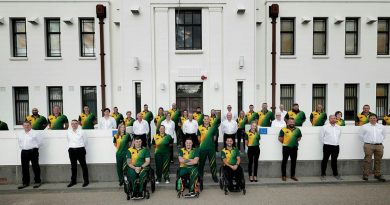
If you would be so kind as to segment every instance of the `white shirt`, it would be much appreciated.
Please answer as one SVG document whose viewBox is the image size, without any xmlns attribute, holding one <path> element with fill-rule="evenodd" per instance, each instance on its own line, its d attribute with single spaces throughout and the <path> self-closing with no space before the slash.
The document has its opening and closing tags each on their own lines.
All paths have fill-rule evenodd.
<svg viewBox="0 0 390 205">
<path fill-rule="evenodd" d="M 227 111 L 223 116 L 223 120 L 222 118 L 223 122 L 225 120 L 227 120 L 227 114 L 230 113 L 232 114 L 232 120 L 237 120 L 237 115 L 235 113 Z"/>
<path fill-rule="evenodd" d="M 165 128 L 165 133 L 171 136 L 174 140 L 174 142 L 176 138 L 175 135 L 175 124 L 171 119 L 169 122 L 166 120 L 165 120 L 160 124 L 163 125 Z"/>
<path fill-rule="evenodd" d="M 103 129 L 107 130 L 112 129 L 116 129 L 117 127 L 116 122 L 114 118 L 110 116 L 107 120 L 105 117 L 102 117 L 99 123 L 99 129 Z"/>
<path fill-rule="evenodd" d="M 87 144 L 87 139 L 82 130 L 83 129 L 77 129 L 75 132 L 72 128 L 68 130 L 67 135 L 68 144 L 69 148 L 78 148 L 85 147 Z"/>
<path fill-rule="evenodd" d="M 193 119 L 191 122 L 188 118 L 184 123 L 182 129 L 184 134 L 197 134 L 198 128 L 198 122 L 195 120 Z"/>
<path fill-rule="evenodd" d="M 339 145 L 340 138 L 341 134 L 341 130 L 339 125 L 335 124 L 336 125 L 332 125 L 329 123 L 324 125 L 323 125 L 320 131 L 320 141 L 324 144 L 328 145 L 332 145 L 336 146 Z"/>
<path fill-rule="evenodd" d="M 30 130 L 30 131 L 26 133 L 24 130 L 19 133 L 18 138 L 19 148 L 22 150 L 28 150 L 36 148 L 39 148 L 42 143 L 42 139 L 38 132 L 34 131 L 36 130 Z"/>
<path fill-rule="evenodd" d="M 146 120 L 142 120 L 140 123 L 137 119 L 135 122 L 134 120 L 133 127 L 133 133 L 136 135 L 141 135 L 149 133 L 149 126 L 147 121 Z"/>
<path fill-rule="evenodd" d="M 236 133 L 238 128 L 237 123 L 235 120 L 231 119 L 230 121 L 228 120 L 224 120 L 221 125 L 221 130 L 223 134 L 234 134 Z"/>
<path fill-rule="evenodd" d="M 271 127 L 275 127 L 280 128 L 286 127 L 286 123 L 283 119 L 279 120 L 276 119 L 272 121 L 271 126 Z"/>
<path fill-rule="evenodd" d="M 372 123 L 368 123 L 361 126 L 360 130 L 359 135 L 361 139 L 364 143 L 368 143 L 373 144 L 383 143 L 383 142 L 385 138 L 385 131 L 383 125 L 377 123 L 374 125 L 370 124 Z"/>
<path fill-rule="evenodd" d="M 284 119 L 284 118 L 288 112 L 285 110 L 283 111 L 279 111 L 281 114 L 282 119 Z"/>
</svg>

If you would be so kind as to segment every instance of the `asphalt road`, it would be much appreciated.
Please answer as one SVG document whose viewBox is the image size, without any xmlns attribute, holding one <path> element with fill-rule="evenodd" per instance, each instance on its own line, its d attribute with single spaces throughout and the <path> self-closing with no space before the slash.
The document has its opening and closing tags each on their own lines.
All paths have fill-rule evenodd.
<svg viewBox="0 0 390 205">
<path fill-rule="evenodd" d="M 390 205 L 390 183 L 373 183 L 367 184 L 361 183 L 353 184 L 297 185 L 253 186 L 247 187 L 247 193 L 245 196 L 240 193 L 232 193 L 226 196 L 221 190 L 215 187 L 209 187 L 204 189 L 199 198 L 187 199 L 183 198 L 177 199 L 175 190 L 161 189 L 152 194 L 150 199 L 146 200 L 132 201 L 127 201 L 123 192 L 119 188 L 114 190 L 85 190 L 69 191 L 65 189 L 62 191 L 41 191 L 27 192 L 23 191 L 7 192 L 0 193 L 0 205 L 58 205 L 63 204 L 104 205 L 127 204 L 162 204 L 167 205 L 179 204 L 183 205 L 192 204 L 199 204 L 203 205 L 210 204 L 235 204 L 239 205 L 250 204 L 282 204 L 295 205 L 308 204 L 312 205 L 317 204 L 351 204 Z"/>
</svg>

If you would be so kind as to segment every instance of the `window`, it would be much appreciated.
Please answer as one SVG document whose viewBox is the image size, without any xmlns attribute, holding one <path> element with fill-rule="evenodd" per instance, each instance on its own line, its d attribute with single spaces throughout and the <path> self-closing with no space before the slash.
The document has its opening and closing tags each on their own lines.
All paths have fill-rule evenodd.
<svg viewBox="0 0 390 205">
<path fill-rule="evenodd" d="M 326 111 L 326 84 L 313 84 L 313 91 L 312 107 L 313 109 L 311 110 L 315 110 L 317 105 L 319 104 L 323 106 L 323 110 Z"/>
<path fill-rule="evenodd" d="M 237 109 L 238 115 L 240 111 L 243 110 L 243 81 L 238 81 L 237 84 L 237 88 L 238 104 L 238 111 Z"/>
<path fill-rule="evenodd" d="M 61 52 L 60 33 L 61 35 L 60 28 L 60 19 L 58 18 L 54 19 L 46 19 L 46 51 L 47 57 L 61 57 Z"/>
<path fill-rule="evenodd" d="M 378 23 L 377 50 L 377 55 L 389 55 L 389 44 L 390 28 L 389 30 L 390 24 L 390 18 L 378 18 Z"/>
<path fill-rule="evenodd" d="M 280 85 L 281 92 L 280 97 L 280 103 L 284 105 L 286 110 L 291 110 L 295 100 L 295 85 Z"/>
<path fill-rule="evenodd" d="M 281 52 L 280 50 L 281 55 L 294 55 L 295 53 L 294 43 L 295 39 L 295 31 L 294 33 L 295 27 L 295 18 L 281 18 Z"/>
<path fill-rule="evenodd" d="M 97 116 L 97 90 L 96 86 L 85 86 L 81 87 L 82 108 L 81 109 L 82 111 L 83 107 L 84 106 L 86 105 L 90 108 L 90 112 Z"/>
<path fill-rule="evenodd" d="M 94 19 L 92 18 L 85 18 L 81 19 L 80 20 L 80 55 L 83 57 L 95 57 L 95 49 L 94 45 L 95 37 L 95 30 Z"/>
<path fill-rule="evenodd" d="M 62 87 L 48 87 L 48 106 L 49 112 L 47 112 L 52 114 L 53 108 L 55 106 L 59 106 L 61 110 L 61 114 L 63 111 L 63 96 Z"/>
<path fill-rule="evenodd" d="M 18 19 L 13 19 L 11 20 L 12 24 L 12 31 L 13 47 L 12 45 L 13 53 L 13 57 L 27 57 L 27 45 L 26 26 L 26 22 L 25 18 L 16 18 Z"/>
<path fill-rule="evenodd" d="M 141 111 L 141 84 L 140 82 L 136 82 L 135 85 L 135 97 L 136 113 L 140 113 Z"/>
<path fill-rule="evenodd" d="M 22 125 L 25 120 L 25 117 L 28 115 L 29 111 L 29 98 L 28 87 L 14 87 L 14 94 L 15 114 L 15 124 L 18 125 Z"/>
<path fill-rule="evenodd" d="M 389 84 L 377 84 L 376 89 L 376 114 L 377 114 L 379 119 L 383 119 L 383 117 L 387 114 L 389 102 Z"/>
<path fill-rule="evenodd" d="M 358 37 L 359 39 L 358 33 L 359 19 L 357 18 L 346 18 L 345 29 L 345 55 L 358 55 Z"/>
<path fill-rule="evenodd" d="M 202 50 L 202 39 L 201 14 L 201 10 L 176 10 L 176 50 Z"/>
<path fill-rule="evenodd" d="M 327 18 L 314 18 L 313 23 L 313 55 L 326 55 L 327 53 Z"/>
<path fill-rule="evenodd" d="M 344 105 L 344 116 L 345 120 L 354 120 L 356 115 L 357 115 L 358 94 L 358 84 L 346 84 L 345 87 L 344 96 L 345 94 Z"/>
</svg>

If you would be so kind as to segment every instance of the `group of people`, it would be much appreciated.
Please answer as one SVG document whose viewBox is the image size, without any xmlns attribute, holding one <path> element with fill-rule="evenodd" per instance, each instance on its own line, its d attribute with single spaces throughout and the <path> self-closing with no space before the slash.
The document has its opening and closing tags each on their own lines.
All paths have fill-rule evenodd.
<svg viewBox="0 0 390 205">
<path fill-rule="evenodd" d="M 60 106 L 54 106 L 52 114 L 47 118 L 38 114 L 38 108 L 33 108 L 31 115 L 26 116 L 26 120 L 23 124 L 24 130 L 18 135 L 21 155 L 23 178 L 23 183 L 19 188 L 27 187 L 30 183 L 28 166 L 31 161 L 35 177 L 35 188 L 39 187 L 41 183 L 38 159 L 39 155 L 38 149 L 42 141 L 35 130 L 51 129 L 68 129 L 67 137 L 69 145 L 69 156 L 71 164 L 72 176 L 68 188 L 76 184 L 77 168 L 77 160 L 82 167 L 84 180 L 83 187 L 89 185 L 88 170 L 85 159 L 87 140 L 82 129 L 119 129 L 113 138 L 113 143 L 116 149 L 116 157 L 118 177 L 120 187 L 124 182 L 124 172 L 128 173 L 131 182 L 132 176 L 145 177 L 144 171 L 150 164 L 150 154 L 149 150 L 154 149 L 154 157 L 156 168 L 157 184 L 163 181 L 170 183 L 169 175 L 170 165 L 174 161 L 173 149 L 175 142 L 178 148 L 178 157 L 180 164 L 179 173 L 191 173 L 191 179 L 199 178 L 203 179 L 205 163 L 208 158 L 213 181 L 218 182 L 216 162 L 216 152 L 218 152 L 218 141 L 220 130 L 223 136 L 224 147 L 220 155 L 223 160 L 223 168 L 229 176 L 237 172 L 240 162 L 240 151 L 242 146 L 249 160 L 248 166 L 249 182 L 257 182 L 257 172 L 260 153 L 260 134 L 257 127 L 281 127 L 278 138 L 282 145 L 283 158 L 281 168 L 283 182 L 287 180 L 286 171 L 286 165 L 289 158 L 291 159 L 291 180 L 298 181 L 295 171 L 298 148 L 302 135 L 299 128 L 306 120 L 305 113 L 299 109 L 299 104 L 294 104 L 291 111 L 286 112 L 282 104 L 279 111 L 274 114 L 268 108 L 267 103 L 263 103 L 261 111 L 255 113 L 254 106 L 250 104 L 248 112 L 240 111 L 238 116 L 233 113 L 231 105 L 227 105 L 227 112 L 222 116 L 217 116 L 216 111 L 211 109 L 210 115 L 205 115 L 199 106 L 194 113 L 185 110 L 181 113 L 174 102 L 170 110 L 165 111 L 161 106 L 156 116 L 148 109 L 148 105 L 144 104 L 144 110 L 136 115 L 136 119 L 132 118 L 132 112 L 127 110 L 125 118 L 114 106 L 112 114 L 109 108 L 103 109 L 103 116 L 97 125 L 97 120 L 95 114 L 91 113 L 88 106 L 84 106 L 79 118 L 71 121 L 71 129 L 68 128 L 68 118 L 60 112 Z M 363 105 L 363 111 L 356 116 L 355 125 L 362 126 L 360 130 L 360 137 L 364 144 L 363 180 L 368 180 L 368 176 L 371 170 L 372 154 L 374 158 L 375 177 L 380 181 L 385 181 L 381 174 L 380 165 L 383 152 L 383 141 L 385 137 L 383 125 L 390 125 L 390 114 L 385 116 L 380 125 L 377 116 L 371 112 L 369 105 Z M 324 111 L 322 105 L 317 105 L 315 110 L 310 115 L 310 121 L 313 126 L 321 126 L 320 138 L 323 145 L 323 159 L 321 165 L 321 179 L 325 180 L 327 162 L 330 158 L 334 177 L 342 181 L 337 169 L 337 162 L 341 132 L 340 126 L 346 126 L 340 111 L 328 116 Z M 152 138 L 151 125 L 153 121 L 156 133 Z M 5 123 L 0 121 L 0 128 L 4 130 L 8 129 Z M 249 130 L 244 129 L 249 125 Z"/>
</svg>

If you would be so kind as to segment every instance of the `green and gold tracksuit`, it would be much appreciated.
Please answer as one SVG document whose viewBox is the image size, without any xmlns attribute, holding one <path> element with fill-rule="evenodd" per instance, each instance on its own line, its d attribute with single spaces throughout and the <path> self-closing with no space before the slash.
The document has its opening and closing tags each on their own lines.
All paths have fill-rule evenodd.
<svg viewBox="0 0 390 205">
<path fill-rule="evenodd" d="M 150 166 L 145 166 L 147 167 L 142 168 L 140 172 L 136 173 L 134 169 L 127 167 L 127 169 L 128 177 L 132 186 L 132 192 L 142 192 L 144 183 L 147 178 L 147 175 L 150 168 Z M 149 150 L 144 147 L 142 147 L 138 150 L 134 147 L 132 147 L 128 149 L 127 154 L 126 156 L 127 160 L 131 160 L 131 164 L 136 167 L 141 167 L 145 162 L 148 157 L 150 160 L 150 154 Z M 135 183 L 138 177 L 139 181 L 139 185 L 138 190 L 136 190 Z"/>
<path fill-rule="evenodd" d="M 216 127 L 215 142 L 214 140 L 215 146 L 215 151 L 218 152 L 218 144 L 219 132 L 219 128 L 221 121 L 222 120 L 218 117 L 210 117 L 210 124 L 213 128 L 214 125 Z"/>
<path fill-rule="evenodd" d="M 204 114 L 203 113 L 199 113 L 195 112 L 194 114 L 193 112 L 193 119 L 195 119 L 198 123 L 198 125 L 202 125 L 203 124 Z"/>
<path fill-rule="evenodd" d="M 240 157 L 240 152 L 236 147 L 232 147 L 232 149 L 230 150 L 225 147 L 221 151 L 221 160 L 226 159 L 228 164 L 231 165 L 236 165 L 237 163 L 237 157 Z"/>
<path fill-rule="evenodd" d="M 248 141 L 248 147 L 257 146 L 261 145 L 260 144 L 260 142 L 259 142 L 261 138 L 260 134 L 257 132 L 254 133 L 250 131 L 249 131 L 245 133 L 245 141 Z"/>
<path fill-rule="evenodd" d="M 112 113 L 111 116 L 112 117 L 115 119 L 117 126 L 118 127 L 124 120 L 124 118 L 122 114 L 120 113 L 114 114 L 116 113 Z"/>
<path fill-rule="evenodd" d="M 28 115 L 25 120 L 30 122 L 32 126 L 32 129 L 35 130 L 44 130 L 46 127 L 48 123 L 46 118 L 44 116 L 40 115 L 35 116 L 33 115 Z"/>
<path fill-rule="evenodd" d="M 180 163 L 179 172 L 179 176 L 182 177 L 189 175 L 190 179 L 190 186 L 189 190 L 190 192 L 194 192 L 195 190 L 195 184 L 197 179 L 199 175 L 198 170 L 198 166 L 196 165 L 187 165 L 183 163 Z M 195 159 L 197 156 L 199 159 L 199 151 L 197 148 L 193 148 L 189 151 L 184 148 L 180 148 L 177 156 L 182 157 L 187 160 L 191 159 Z"/>
<path fill-rule="evenodd" d="M 251 124 L 253 121 L 257 121 L 259 118 L 259 116 L 257 112 L 247 112 L 246 114 L 247 120 L 247 124 Z"/>
<path fill-rule="evenodd" d="M 385 115 L 382 121 L 382 124 L 386 126 L 386 125 L 390 125 L 390 114 L 386 115 Z"/>
<path fill-rule="evenodd" d="M 169 109 L 168 112 L 170 113 L 172 121 L 175 123 L 175 130 L 177 141 L 177 145 L 181 145 L 182 141 L 183 135 L 180 128 L 179 123 L 180 122 L 181 122 L 180 110 L 178 109 Z"/>
<path fill-rule="evenodd" d="M 259 111 L 258 114 L 258 125 L 262 127 L 270 127 L 273 120 L 275 120 L 275 118 L 273 112 L 267 110 L 265 111 Z"/>
<path fill-rule="evenodd" d="M 345 121 L 342 119 L 338 120 L 336 120 L 336 124 L 340 126 L 345 126 Z"/>
<path fill-rule="evenodd" d="M 129 120 L 126 116 L 126 118 L 124 118 L 124 123 L 126 127 L 133 126 L 133 124 L 135 121 L 135 119 L 131 117 Z"/>
<path fill-rule="evenodd" d="M 79 122 L 81 123 L 82 129 L 94 129 L 94 123 L 96 122 L 96 118 L 94 114 L 93 113 L 89 113 L 88 115 L 84 113 L 81 113 L 79 116 Z"/>
<path fill-rule="evenodd" d="M 7 124 L 5 122 L 1 121 L 0 122 L 0 130 L 4 131 L 9 130 Z"/>
<path fill-rule="evenodd" d="M 155 157 L 156 170 L 157 180 L 161 182 L 162 176 L 164 176 L 164 180 L 169 180 L 170 160 L 170 146 L 173 142 L 173 138 L 170 135 L 166 134 L 163 136 L 159 135 L 161 134 L 158 134 L 154 135 L 152 144 L 156 146 L 155 149 L 155 153 L 154 157 Z"/>
<path fill-rule="evenodd" d="M 298 147 L 298 139 L 302 137 L 302 136 L 301 132 L 299 128 L 295 128 L 295 127 L 291 129 L 292 128 L 290 128 L 285 127 L 281 129 L 279 133 L 279 137 L 283 137 L 283 141 L 282 145 L 284 146 L 291 147 Z"/>
<path fill-rule="evenodd" d="M 310 122 L 311 122 L 313 126 L 323 126 L 325 123 L 327 119 L 327 114 L 325 112 L 321 112 L 313 111 L 310 116 Z"/>
<path fill-rule="evenodd" d="M 166 119 L 165 115 L 161 115 L 160 117 L 160 115 L 156 115 L 154 119 L 154 121 L 156 129 L 156 133 L 159 133 L 159 130 L 162 122 Z"/>
<path fill-rule="evenodd" d="M 302 111 L 295 112 L 291 110 L 286 114 L 286 115 L 284 119 L 285 119 L 286 122 L 289 118 L 293 118 L 295 121 L 295 126 L 302 126 L 304 122 L 306 119 L 305 113 Z"/>
<path fill-rule="evenodd" d="M 198 136 L 200 145 L 199 146 L 199 153 L 200 157 L 199 168 L 199 173 L 201 177 L 202 178 L 203 178 L 205 162 L 207 157 L 209 160 L 211 173 L 213 177 L 217 177 L 216 166 L 216 160 L 215 145 L 214 138 L 216 135 L 217 130 L 218 132 L 218 123 L 214 123 L 214 125 L 210 125 L 206 128 L 203 124 L 198 127 Z"/>
<path fill-rule="evenodd" d="M 141 112 L 142 118 L 146 121 L 148 122 L 149 130 L 149 132 L 147 134 L 147 144 L 149 147 L 150 149 L 151 145 L 151 126 L 150 124 L 153 120 L 154 119 L 153 114 L 151 111 L 145 111 L 145 110 Z"/>
<path fill-rule="evenodd" d="M 359 123 L 358 124 L 357 126 L 361 126 L 369 122 L 369 116 L 373 114 L 375 114 L 370 112 L 366 115 L 365 116 L 363 112 L 359 114 L 357 114 L 357 116 L 355 118 L 355 123 Z"/>
<path fill-rule="evenodd" d="M 59 114 L 58 117 L 54 116 L 55 115 L 50 115 L 48 118 L 49 125 L 50 129 L 55 130 L 63 130 L 65 129 L 64 126 L 65 123 L 68 123 L 68 120 L 66 116 L 61 114 Z"/>
<path fill-rule="evenodd" d="M 123 176 L 123 166 L 126 162 L 126 157 L 127 151 L 129 147 L 129 143 L 131 142 L 131 138 L 129 134 L 125 134 L 121 136 L 119 134 L 115 134 L 113 139 L 113 143 L 115 144 L 117 150 L 116 153 L 116 161 L 118 178 L 120 183 L 123 183 L 124 179 Z"/>
</svg>

